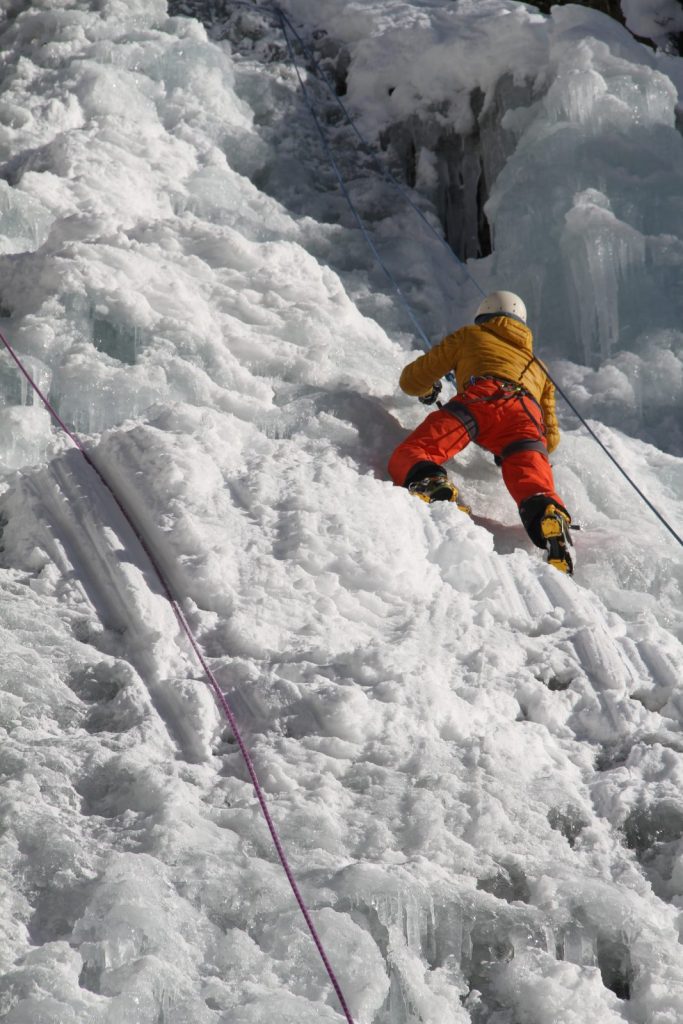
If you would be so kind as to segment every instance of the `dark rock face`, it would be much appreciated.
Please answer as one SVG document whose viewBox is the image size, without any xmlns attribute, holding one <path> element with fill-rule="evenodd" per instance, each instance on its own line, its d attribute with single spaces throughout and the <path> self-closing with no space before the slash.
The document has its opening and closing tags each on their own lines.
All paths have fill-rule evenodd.
<svg viewBox="0 0 683 1024">
<path fill-rule="evenodd" d="M 575 2 L 579 4 L 602 12 L 614 18 L 624 24 L 625 22 L 621 9 L 620 0 L 528 0 L 531 4 L 547 14 L 553 6 L 560 6 L 568 2 Z"/>
<path fill-rule="evenodd" d="M 613 18 L 628 28 L 627 23 L 621 8 L 621 0 L 527 0 L 531 5 L 537 7 L 542 13 L 549 14 L 552 7 L 563 5 L 570 2 L 579 4 L 601 12 Z M 683 32 L 672 32 L 669 36 L 665 49 L 672 54 L 683 55 Z M 636 39 L 645 44 L 655 48 L 656 44 L 650 39 L 632 33 Z M 683 7 L 683 0 L 679 1 Z"/>
<path fill-rule="evenodd" d="M 381 146 L 408 185 L 414 187 L 433 202 L 447 241 L 460 260 L 485 257 L 492 252 L 491 230 L 484 209 L 495 179 L 514 150 L 516 143 L 515 134 L 501 126 L 506 110 L 530 106 L 536 97 L 531 81 L 515 82 L 512 75 L 506 74 L 496 84 L 491 101 L 484 111 L 484 94 L 476 87 L 469 96 L 472 119 L 469 131 L 460 133 L 444 125 L 448 114 L 448 100 L 439 108 L 395 124 L 384 130 L 380 137 Z M 421 178 L 419 168 L 425 153 L 430 154 L 431 173 L 427 179 Z"/>
</svg>

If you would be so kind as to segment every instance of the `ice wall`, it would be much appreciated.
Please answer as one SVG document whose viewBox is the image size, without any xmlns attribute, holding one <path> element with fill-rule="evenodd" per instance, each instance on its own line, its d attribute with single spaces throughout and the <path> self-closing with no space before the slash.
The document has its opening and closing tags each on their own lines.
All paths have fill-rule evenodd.
<svg viewBox="0 0 683 1024">
<path fill-rule="evenodd" d="M 76 0 L 16 4 L 0 32 L 11 74 L 2 81 L 2 157 L 14 189 L 40 202 L 54 220 L 39 248 L 0 255 L 3 315 L 12 340 L 69 421 L 89 432 L 88 449 L 110 475 L 171 579 L 250 743 L 277 825 L 359 1024 L 672 1023 L 683 1013 L 679 931 L 683 821 L 679 677 L 683 574 L 646 510 L 633 506 L 584 439 L 568 432 L 556 474 L 568 499 L 588 521 L 575 582 L 556 574 L 528 544 L 493 462 L 472 446 L 457 463 L 458 478 L 477 509 L 475 521 L 448 507 L 428 508 L 386 480 L 386 455 L 425 411 L 397 391 L 397 377 L 415 343 L 386 284 L 371 275 L 365 244 L 347 217 L 272 23 L 253 16 L 239 53 L 158 3 Z M 8 1024 L 339 1024 L 338 1006 L 281 870 L 233 738 L 207 692 L 146 558 L 78 453 L 64 449 L 16 376 L 3 377 L 3 547 L 0 569 L 0 637 L 3 654 L 0 761 L 0 1013 Z M 436 304 L 440 254 L 421 252 L 394 200 L 362 163 L 353 185 L 385 252 L 394 249 L 421 312 Z M 479 73 L 483 115 L 499 96 L 498 16 L 517 60 L 527 60 L 529 14 L 521 5 L 476 1 L 460 70 L 476 73 L 476 40 L 488 39 Z M 611 440 L 679 518 L 683 500 L 679 460 L 613 434 Z M 432 3 L 395 6 L 410 13 L 412 31 L 391 36 L 402 59 L 417 28 L 428 59 Z M 457 84 L 459 117 L 473 108 L 445 48 L 431 99 Z M 348 26 L 368 41 L 372 5 L 361 0 Z M 395 88 L 401 118 L 420 105 L 414 91 Z M 576 388 L 593 386 L 587 367 Z"/>
<path fill-rule="evenodd" d="M 517 149 L 497 181 L 488 210 L 494 226 L 494 274 L 514 281 L 521 293 L 531 295 L 535 323 L 551 347 L 578 362 L 596 366 L 622 349 L 640 350 L 650 332 L 678 326 L 683 310 L 683 299 L 677 285 L 683 269 L 683 222 L 677 196 L 683 184 L 683 141 L 675 126 L 676 90 L 669 79 L 642 59 L 648 52 L 612 21 L 579 7 L 555 8 L 549 23 L 552 81 L 545 96 L 530 110 L 511 109 L 502 123 L 518 132 Z"/>
<path fill-rule="evenodd" d="M 521 5 L 489 2 L 478 5 L 475 13 L 415 4 L 390 13 L 379 4 L 345 5 L 342 19 L 339 5 L 287 0 L 287 9 L 340 39 L 347 53 L 345 79 L 348 99 L 364 127 L 383 144 L 405 178 L 433 201 L 450 242 L 462 257 L 492 256 L 469 266 L 483 287 L 508 287 L 524 295 L 542 355 L 626 376 L 627 384 L 610 396 L 603 391 L 600 377 L 586 375 L 571 397 L 585 415 L 608 409 L 607 421 L 674 451 L 681 451 L 679 419 L 683 301 L 683 215 L 679 199 L 683 186 L 683 139 L 677 125 L 682 62 L 639 43 L 617 21 L 581 5 L 555 6 L 549 19 Z M 658 424 L 642 394 L 654 392 L 661 381 Z M 667 365 L 670 377 L 664 382 L 660 367 Z"/>
</svg>

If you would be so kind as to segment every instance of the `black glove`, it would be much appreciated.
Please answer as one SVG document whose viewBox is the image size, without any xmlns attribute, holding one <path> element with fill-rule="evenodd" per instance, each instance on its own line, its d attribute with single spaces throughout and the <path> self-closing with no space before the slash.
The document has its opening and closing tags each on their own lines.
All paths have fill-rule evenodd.
<svg viewBox="0 0 683 1024">
<path fill-rule="evenodd" d="M 440 380 L 433 384 L 431 392 L 427 395 L 419 396 L 419 401 L 425 405 L 432 405 L 437 401 L 442 389 L 442 384 Z"/>
</svg>

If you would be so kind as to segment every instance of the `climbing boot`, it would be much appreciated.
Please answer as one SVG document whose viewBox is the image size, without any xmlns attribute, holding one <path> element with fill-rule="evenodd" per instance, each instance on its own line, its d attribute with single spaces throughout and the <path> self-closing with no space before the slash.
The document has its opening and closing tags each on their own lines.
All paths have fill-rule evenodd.
<svg viewBox="0 0 683 1024">
<path fill-rule="evenodd" d="M 460 510 L 470 514 L 472 509 L 458 501 L 458 489 L 444 473 L 427 477 L 409 484 L 408 491 L 427 503 L 442 501 L 455 502 Z"/>
<path fill-rule="evenodd" d="M 570 516 L 553 504 L 549 504 L 546 508 L 540 523 L 541 531 L 547 551 L 547 560 L 549 565 L 569 575 L 573 575 L 574 565 L 569 549 L 574 546 L 570 533 Z"/>
</svg>

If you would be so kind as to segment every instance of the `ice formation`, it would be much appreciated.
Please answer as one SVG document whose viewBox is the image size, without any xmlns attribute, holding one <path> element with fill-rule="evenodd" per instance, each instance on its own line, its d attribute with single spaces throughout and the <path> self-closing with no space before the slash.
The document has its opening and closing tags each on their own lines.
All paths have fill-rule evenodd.
<svg viewBox="0 0 683 1024">
<path fill-rule="evenodd" d="M 389 15 L 383 3 L 343 4 L 304 0 L 288 0 L 284 6 L 296 16 L 333 35 L 347 50 L 346 88 L 349 102 L 359 109 L 363 129 L 389 146 L 389 153 L 433 200 L 451 241 L 463 257 L 482 255 L 493 244 L 493 258 L 477 270 L 480 283 L 503 280 L 527 298 L 531 318 L 546 353 L 597 369 L 626 352 L 636 355 L 637 376 L 652 375 L 643 351 L 653 352 L 665 337 L 664 353 L 654 355 L 654 363 L 680 361 L 683 264 L 680 194 L 683 187 L 683 140 L 676 124 L 683 84 L 679 60 L 654 52 L 605 15 L 577 5 L 553 8 L 549 19 L 523 4 L 492 1 L 463 6 L 410 4 Z M 680 389 L 667 404 L 662 429 L 657 435 L 623 388 L 621 396 L 624 417 L 610 420 L 680 455 Z"/>
<path fill-rule="evenodd" d="M 629 29 L 635 34 L 652 40 L 663 49 L 681 53 L 680 42 L 677 48 L 676 41 L 681 39 L 683 31 L 683 11 L 680 4 L 673 0 L 621 0 L 621 8 Z"/>
<path fill-rule="evenodd" d="M 119 491 L 172 584 L 242 727 L 289 856 L 358 1024 L 676 1023 L 683 1014 L 680 911 L 683 898 L 682 718 L 683 560 L 672 539 L 568 415 L 554 467 L 559 486 L 583 527 L 576 580 L 561 578 L 530 547 L 493 463 L 471 447 L 453 468 L 476 514 L 423 506 L 387 482 L 386 454 L 425 411 L 396 391 L 399 371 L 419 343 L 341 199 L 273 20 L 222 4 L 178 4 L 172 17 L 161 0 L 45 0 L 9 6 L 0 41 L 8 69 L 0 99 L 1 199 L 0 328 Z M 9 1024 L 247 1024 L 340 1022 L 339 1007 L 279 865 L 240 757 L 144 554 L 112 501 L 3 355 L 0 370 L 2 741 L 0 745 L 0 1017 Z M 415 138 L 415 200 L 435 225 L 448 207 L 451 238 L 479 240 L 481 207 L 457 220 L 455 154 L 479 154 L 463 187 L 476 208 L 477 174 L 485 173 L 493 252 L 467 265 L 481 287 L 502 275 L 527 295 L 541 346 L 594 429 L 682 533 L 681 398 L 679 139 L 674 127 L 674 59 L 647 52 L 621 28 L 585 9 L 563 7 L 549 19 L 511 0 L 405 3 L 287 0 L 285 7 L 346 87 L 346 98 L 364 131 L 397 158 Z M 471 307 L 476 288 L 375 170 L 323 89 L 307 77 L 327 129 L 378 245 L 433 338 Z"/>
</svg>

